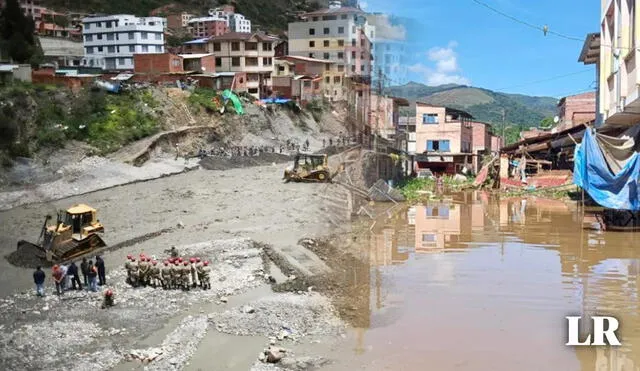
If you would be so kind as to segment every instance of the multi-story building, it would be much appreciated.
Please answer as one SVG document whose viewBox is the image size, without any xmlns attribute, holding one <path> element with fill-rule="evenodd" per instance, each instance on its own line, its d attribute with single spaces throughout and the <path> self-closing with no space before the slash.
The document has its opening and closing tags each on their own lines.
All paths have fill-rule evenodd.
<svg viewBox="0 0 640 371">
<path fill-rule="evenodd" d="M 190 32 L 194 37 L 199 38 L 206 38 L 214 36 L 219 36 L 229 32 L 228 22 L 226 19 L 215 16 L 205 17 L 191 18 L 188 22 L 188 28 Z"/>
<path fill-rule="evenodd" d="M 405 149 L 401 142 L 406 139 L 395 136 L 397 135 L 399 124 L 399 107 L 407 107 L 410 105 L 407 99 L 395 97 L 383 96 L 372 94 L 371 99 L 371 111 L 370 115 L 373 131 L 385 139 L 396 142 L 396 148 L 401 149 Z"/>
<path fill-rule="evenodd" d="M 386 79 L 391 81 L 393 85 L 401 85 L 408 82 L 407 76 L 408 72 L 407 67 L 409 65 L 408 60 L 406 42 L 406 32 L 403 26 L 399 25 L 392 25 L 388 15 L 379 13 L 376 13 L 367 15 L 368 23 L 375 27 L 375 38 L 370 39 L 373 43 L 373 77 L 375 81 L 379 77 L 378 72 L 382 73 Z"/>
<path fill-rule="evenodd" d="M 398 121 L 398 126 L 397 133 L 403 133 L 406 141 L 406 145 L 403 149 L 410 155 L 415 155 L 416 151 L 416 120 L 415 116 L 401 116 Z"/>
<path fill-rule="evenodd" d="M 475 172 L 479 171 L 482 165 L 483 156 L 491 154 L 492 147 L 491 146 L 491 125 L 488 123 L 477 121 L 471 121 L 472 129 L 472 153 L 474 154 L 473 159 L 473 167 Z"/>
<path fill-rule="evenodd" d="M 109 15 L 83 18 L 83 39 L 86 57 L 90 59 L 96 57 L 104 59 L 104 69 L 111 70 L 132 70 L 134 66 L 133 61 L 133 54 L 158 53 L 164 53 L 164 26 L 167 20 L 157 17 L 147 17 L 141 18 L 130 15 Z"/>
<path fill-rule="evenodd" d="M 462 172 L 463 167 L 471 167 L 473 138 L 472 122 L 473 118 L 469 113 L 460 110 L 416 102 L 416 160 L 419 169 L 429 168 L 435 173 L 442 173 L 453 174 Z"/>
<path fill-rule="evenodd" d="M 225 19 L 228 27 L 231 32 L 251 33 L 251 21 L 245 18 L 242 14 L 236 13 L 234 6 L 230 5 L 226 5 L 222 7 L 209 10 L 209 16 Z"/>
<path fill-rule="evenodd" d="M 196 16 L 192 14 L 187 12 L 179 12 L 181 13 L 171 14 L 167 16 L 167 27 L 173 30 L 186 29 L 188 26 L 191 19 Z"/>
<path fill-rule="evenodd" d="M 217 72 L 245 72 L 247 76 L 247 91 L 257 98 L 268 96 L 271 90 L 271 75 L 273 71 L 274 46 L 280 39 L 261 33 L 245 33 L 231 32 L 226 34 L 212 37 L 204 41 L 204 47 L 197 47 L 198 52 L 211 53 L 215 55 L 215 66 Z M 189 49 L 185 49 L 185 53 L 190 53 Z M 189 43 L 190 47 L 198 44 Z"/>
<path fill-rule="evenodd" d="M 324 83 L 323 75 L 326 71 L 331 69 L 332 61 L 296 56 L 285 56 L 283 57 L 277 57 L 274 65 L 273 82 L 273 91 L 279 95 L 296 100 L 303 104 L 316 99 L 322 99 L 322 87 Z"/>
<path fill-rule="evenodd" d="M 330 81 L 325 84 L 325 94 L 333 99 L 340 100 L 347 99 L 344 81 L 345 77 L 360 76 L 370 76 L 372 59 L 371 50 L 372 46 L 370 38 L 376 32 L 367 22 L 365 15 L 360 9 L 349 7 L 342 7 L 340 1 L 331 1 L 328 8 L 304 14 L 300 21 L 288 24 L 289 54 L 300 56 L 330 60 L 335 63 L 330 76 L 324 77 Z"/>
<path fill-rule="evenodd" d="M 558 132 L 580 124 L 595 121 L 596 117 L 596 92 L 588 92 L 580 94 L 565 97 L 561 99 L 558 104 L 558 116 L 559 120 L 556 129 Z"/>
<path fill-rule="evenodd" d="M 601 0 L 600 36 L 601 40 L 597 40 L 597 49 L 599 49 L 599 59 L 597 63 L 599 98 L 599 111 L 605 124 L 628 125 L 640 122 L 640 72 L 637 67 L 640 56 L 638 49 L 640 38 L 640 19 L 637 15 L 638 11 L 636 1 L 632 0 Z M 589 51 L 596 48 L 592 34 L 588 36 L 580 59 L 587 64 Z"/>
</svg>

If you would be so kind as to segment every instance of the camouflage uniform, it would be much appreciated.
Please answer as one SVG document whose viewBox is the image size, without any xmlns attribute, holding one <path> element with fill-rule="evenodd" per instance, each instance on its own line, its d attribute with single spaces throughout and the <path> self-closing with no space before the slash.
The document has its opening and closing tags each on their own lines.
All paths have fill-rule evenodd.
<svg viewBox="0 0 640 371">
<path fill-rule="evenodd" d="M 189 290 L 191 285 L 191 268 L 189 264 L 187 264 L 189 263 L 185 264 L 181 267 L 182 275 L 182 280 L 181 285 L 184 289 Z"/>
<path fill-rule="evenodd" d="M 126 282 L 130 284 L 132 284 L 131 274 L 132 266 L 132 262 L 130 258 L 129 257 L 125 263 L 125 269 L 127 273 L 127 277 Z"/>
<path fill-rule="evenodd" d="M 172 268 L 172 273 L 173 271 L 172 278 L 173 288 L 178 288 L 182 286 L 182 267 L 180 267 L 177 261 Z"/>
<path fill-rule="evenodd" d="M 142 285 L 146 286 L 149 284 L 150 274 L 150 264 L 145 260 L 144 260 L 139 263 L 139 280 Z"/>
<path fill-rule="evenodd" d="M 134 260 L 136 259 L 132 259 L 130 266 L 130 270 L 128 271 L 128 275 L 130 278 L 130 284 L 136 288 L 139 284 L 140 280 L 139 273 L 139 263 Z"/>
<path fill-rule="evenodd" d="M 149 272 L 149 279 L 150 283 L 153 287 L 157 287 L 159 283 L 161 283 L 160 271 L 160 267 L 156 265 L 158 263 L 154 261 L 150 267 Z"/>
<path fill-rule="evenodd" d="M 201 287 L 204 289 L 210 289 L 211 287 L 210 279 L 211 271 L 211 267 L 207 264 L 203 264 L 200 275 Z"/>
<path fill-rule="evenodd" d="M 194 262 L 193 261 L 190 265 L 190 275 L 191 275 L 190 279 L 190 283 L 191 287 L 196 288 L 194 287 L 199 286 L 199 284 L 196 267 L 197 267 L 196 263 Z"/>
<path fill-rule="evenodd" d="M 172 266 L 169 266 L 166 262 L 165 264 L 161 269 L 161 281 L 164 289 L 168 289 L 172 287 L 172 279 L 173 271 Z"/>
</svg>

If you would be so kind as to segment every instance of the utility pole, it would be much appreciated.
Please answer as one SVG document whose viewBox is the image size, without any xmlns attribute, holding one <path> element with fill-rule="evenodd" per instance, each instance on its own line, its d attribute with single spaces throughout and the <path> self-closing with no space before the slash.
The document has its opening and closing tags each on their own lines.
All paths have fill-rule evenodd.
<svg viewBox="0 0 640 371">
<path fill-rule="evenodd" d="M 382 72 L 381 68 L 378 68 L 377 73 L 376 103 L 376 125 L 374 135 L 374 149 L 376 157 L 376 179 L 380 178 L 379 158 L 378 149 L 379 124 L 380 119 L 381 103 L 383 87 L 382 76 Z"/>
<path fill-rule="evenodd" d="M 502 112 L 502 142 L 503 140 L 502 146 L 505 146 L 506 144 L 505 130 L 506 128 L 506 111 L 503 107 Z"/>
</svg>

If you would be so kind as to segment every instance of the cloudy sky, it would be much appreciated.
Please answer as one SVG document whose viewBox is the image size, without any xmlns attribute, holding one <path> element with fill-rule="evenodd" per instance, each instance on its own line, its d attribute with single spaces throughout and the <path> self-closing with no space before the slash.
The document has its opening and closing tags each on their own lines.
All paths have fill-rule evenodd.
<svg viewBox="0 0 640 371">
<path fill-rule="evenodd" d="M 409 48 L 409 62 L 410 79 L 431 85 L 451 83 L 467 84 L 506 92 L 559 97 L 595 89 L 595 66 L 585 66 L 577 61 L 586 33 L 598 32 L 600 5 L 596 0 L 449 0 L 445 1 L 425 0 L 367 0 L 360 3 L 367 12 L 381 12 L 395 16 L 393 26 L 398 26 L 397 18 L 401 18 Z M 523 22 L 540 27 L 547 25 L 549 30 L 568 36 L 564 38 L 544 33 L 496 13 L 479 3 L 483 3 Z"/>
</svg>

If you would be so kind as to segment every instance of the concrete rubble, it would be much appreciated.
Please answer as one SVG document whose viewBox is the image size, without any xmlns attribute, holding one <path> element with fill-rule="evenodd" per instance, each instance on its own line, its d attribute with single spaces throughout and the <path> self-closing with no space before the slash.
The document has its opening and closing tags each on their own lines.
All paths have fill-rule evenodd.
<svg viewBox="0 0 640 371">
<path fill-rule="evenodd" d="M 308 335 L 338 335 L 344 331 L 344 325 L 335 315 L 328 299 L 320 294 L 314 293 L 299 295 L 291 293 L 279 294 L 260 299 L 249 304 L 252 308 L 256 308 L 254 313 L 249 313 L 233 308 L 221 313 L 214 313 L 209 316 L 209 320 L 219 332 L 235 335 L 248 336 L 262 335 L 268 338 L 273 336 L 279 340 L 289 339 L 294 341 Z M 295 317 L 290 315 L 296 313 Z"/>
</svg>

